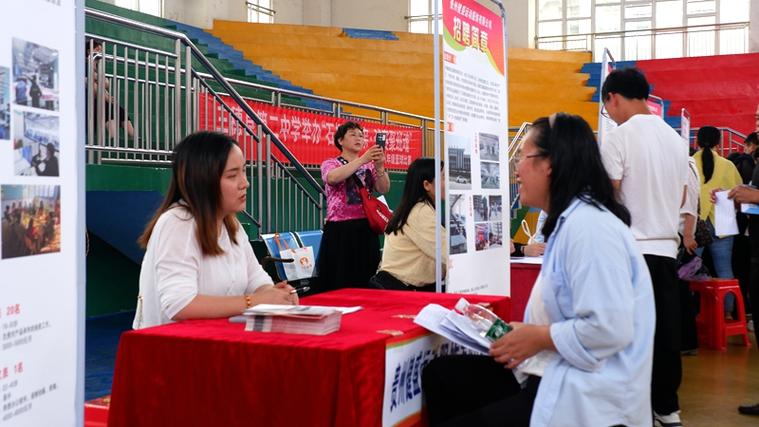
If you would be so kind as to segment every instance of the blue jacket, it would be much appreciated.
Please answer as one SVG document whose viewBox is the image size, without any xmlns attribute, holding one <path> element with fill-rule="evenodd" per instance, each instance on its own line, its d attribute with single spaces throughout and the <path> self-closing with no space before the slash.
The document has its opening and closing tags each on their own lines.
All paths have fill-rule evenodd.
<svg viewBox="0 0 759 427">
<path fill-rule="evenodd" d="M 645 261 L 637 248 L 629 228 L 608 210 L 600 209 L 576 198 L 561 215 L 554 230 L 548 240 L 541 273 L 543 284 L 542 298 L 551 322 L 550 333 L 559 355 L 547 366 L 540 384 L 531 418 L 531 426 L 608 426 L 622 424 L 629 426 L 651 426 L 650 390 L 655 322 L 655 310 L 651 280 Z M 525 322 L 530 323 L 528 307 Z"/>
</svg>

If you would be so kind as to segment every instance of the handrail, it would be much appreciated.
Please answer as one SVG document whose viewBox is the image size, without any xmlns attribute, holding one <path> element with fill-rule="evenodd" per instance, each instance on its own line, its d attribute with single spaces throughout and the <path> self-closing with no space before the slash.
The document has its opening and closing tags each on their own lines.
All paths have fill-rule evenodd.
<svg viewBox="0 0 759 427">
<path fill-rule="evenodd" d="M 121 24 L 130 27 L 164 36 L 172 37 L 181 41 L 191 50 L 193 57 L 209 70 L 217 83 L 221 85 L 238 105 L 257 125 L 261 127 L 264 133 L 271 136 L 271 140 L 274 144 L 296 170 L 303 175 L 305 179 L 313 189 L 324 194 L 324 190 L 292 153 L 280 140 L 277 136 L 244 100 L 241 96 L 227 80 L 200 51 L 194 43 L 183 33 L 140 22 L 133 21 L 119 16 L 87 8 L 86 15 L 92 17 Z"/>
<path fill-rule="evenodd" d="M 514 159 L 517 153 L 524 143 L 525 139 L 524 137 L 531 127 L 533 123 L 529 122 L 523 122 L 520 126 L 511 140 L 508 146 L 509 178 L 509 184 L 510 188 L 509 192 L 510 202 L 510 209 L 513 213 L 519 202 L 519 185 L 516 179 L 516 165 Z"/>
<path fill-rule="evenodd" d="M 568 34 L 545 36 L 534 36 L 535 46 L 540 49 L 575 51 L 591 51 L 595 57 L 595 42 L 617 37 L 623 41 L 643 37 L 651 37 L 651 59 L 656 59 L 656 36 L 670 34 L 697 34 L 705 32 L 714 32 L 718 34 L 723 31 L 736 30 L 748 30 L 750 22 L 746 21 L 739 22 L 703 24 L 688 26 L 640 29 L 590 33 Z M 715 38 L 714 42 L 715 52 L 720 52 L 719 38 Z M 627 58 L 625 50 L 621 54 L 622 60 L 638 58 Z M 744 43 L 745 51 L 748 52 L 748 43 Z M 686 49 L 691 46 L 687 44 Z"/>
<path fill-rule="evenodd" d="M 274 87 L 242 80 L 227 77 L 227 81 L 238 85 L 256 89 L 268 90 L 277 93 L 315 100 L 328 102 L 342 106 L 346 106 L 365 109 L 417 119 L 429 121 L 435 120 L 430 117 L 415 114 L 364 103 L 342 100 L 287 89 Z M 211 75 L 200 72 L 197 74 L 201 77 L 212 77 Z M 309 107 L 305 107 L 299 106 L 298 108 L 310 109 Z"/>
<path fill-rule="evenodd" d="M 515 135 L 510 142 L 508 146 L 509 150 L 509 158 L 513 157 L 517 150 L 523 145 L 524 141 L 522 137 L 529 129 L 532 125 L 532 122 L 523 122 L 517 130 Z"/>
<path fill-rule="evenodd" d="M 723 29 L 722 27 L 726 27 L 725 29 L 731 29 L 747 27 L 751 23 L 748 21 L 740 21 L 740 22 L 705 24 L 686 26 L 628 30 L 624 30 L 605 32 L 596 32 L 547 36 L 535 36 L 536 43 L 542 39 L 553 39 L 556 41 L 561 41 L 555 39 L 564 39 L 565 42 L 567 38 L 576 38 L 592 36 L 596 37 L 600 36 L 604 37 L 623 36 L 632 33 L 644 33 L 648 32 L 660 34 L 687 32 L 695 28 L 705 28 L 701 31 L 718 31 Z M 707 27 L 714 27 L 712 28 L 706 28 Z"/>
</svg>

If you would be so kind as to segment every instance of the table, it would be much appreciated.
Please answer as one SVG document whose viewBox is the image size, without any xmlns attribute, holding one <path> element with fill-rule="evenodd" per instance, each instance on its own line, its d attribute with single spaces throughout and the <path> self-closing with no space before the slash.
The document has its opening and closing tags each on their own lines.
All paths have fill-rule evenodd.
<svg viewBox="0 0 759 427">
<path fill-rule="evenodd" d="M 378 330 L 416 333 L 421 329 L 408 318 L 430 302 L 452 307 L 461 295 L 354 289 L 344 289 L 303 298 L 302 303 L 315 305 L 364 306 L 363 310 L 343 317 L 341 331 L 325 336 L 245 332 L 242 324 L 231 324 L 225 319 L 187 321 L 123 333 L 117 355 L 108 426 L 251 426 L 381 426 L 386 342 L 397 338 Z M 508 297 L 467 295 L 469 302 L 489 302 L 500 316 L 509 319 L 510 306 Z"/>
<path fill-rule="evenodd" d="M 511 268 L 511 291 L 510 295 L 511 301 L 511 320 L 523 321 L 524 313 L 533 286 L 540 272 L 541 265 L 537 264 L 523 264 L 512 261 L 510 264 Z"/>
</svg>

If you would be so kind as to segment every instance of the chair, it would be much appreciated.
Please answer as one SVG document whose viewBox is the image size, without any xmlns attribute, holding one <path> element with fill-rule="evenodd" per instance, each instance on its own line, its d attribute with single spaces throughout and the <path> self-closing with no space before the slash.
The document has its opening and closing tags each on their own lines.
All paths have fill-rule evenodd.
<svg viewBox="0 0 759 427">
<path fill-rule="evenodd" d="M 741 335 L 743 339 L 743 346 L 751 347 L 747 331 L 744 302 L 737 279 L 710 279 L 712 280 L 694 281 L 688 282 L 692 291 L 699 293 L 700 297 L 700 311 L 696 319 L 699 341 L 704 347 L 725 351 L 727 347 L 727 336 Z M 724 304 L 725 296 L 731 292 L 735 297 L 738 314 L 738 318 L 734 320 L 725 320 Z"/>
<path fill-rule="evenodd" d="M 275 239 L 275 234 L 262 234 L 260 240 L 250 241 L 255 254 L 261 263 L 263 267 L 276 283 L 287 278 L 283 265 L 284 262 L 292 262 L 292 259 L 283 259 L 280 253 L 280 248 Z M 282 247 L 297 248 L 309 246 L 313 247 L 315 262 L 317 262 L 318 253 L 320 245 L 322 232 L 320 229 L 315 231 L 278 233 L 278 239 Z M 316 270 L 313 277 L 297 280 L 288 280 L 289 284 L 299 290 L 299 295 L 302 296 L 310 295 L 318 292 L 315 286 Z"/>
</svg>

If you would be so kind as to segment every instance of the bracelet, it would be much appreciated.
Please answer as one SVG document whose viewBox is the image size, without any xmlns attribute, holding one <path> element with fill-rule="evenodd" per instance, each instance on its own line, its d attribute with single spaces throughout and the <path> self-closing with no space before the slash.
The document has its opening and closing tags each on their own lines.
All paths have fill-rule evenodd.
<svg viewBox="0 0 759 427">
<path fill-rule="evenodd" d="M 246 294 L 244 296 L 246 308 L 251 308 L 253 304 L 252 303 L 252 298 L 251 296 Z"/>
</svg>

